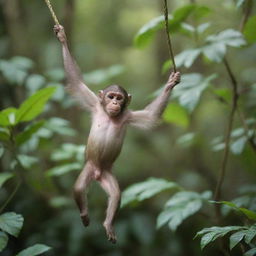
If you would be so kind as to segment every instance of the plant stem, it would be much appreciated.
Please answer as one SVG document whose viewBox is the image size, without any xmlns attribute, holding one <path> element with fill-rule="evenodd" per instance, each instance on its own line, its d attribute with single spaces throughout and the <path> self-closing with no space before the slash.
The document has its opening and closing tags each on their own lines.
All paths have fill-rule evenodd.
<svg viewBox="0 0 256 256">
<path fill-rule="evenodd" d="M 253 1 L 251 0 L 247 0 L 247 2 L 245 4 L 243 16 L 240 24 L 240 31 L 243 31 L 244 29 L 244 27 L 246 23 L 247 22 L 250 15 L 252 11 L 253 7 Z"/>
<path fill-rule="evenodd" d="M 13 198 L 17 192 L 21 184 L 21 180 L 19 180 L 14 189 L 5 202 L 1 207 L 0 210 L 1 213 Z"/>
<path fill-rule="evenodd" d="M 215 201 L 219 201 L 221 196 L 221 191 L 225 176 L 226 172 L 227 165 L 229 153 L 230 140 L 232 128 L 234 120 L 235 113 L 237 109 L 237 104 L 239 97 L 236 78 L 235 77 L 228 62 L 226 58 L 224 58 L 223 62 L 227 72 L 230 78 L 232 86 L 232 91 L 233 95 L 232 100 L 232 105 L 227 128 L 225 138 L 225 146 L 223 158 L 221 166 L 217 183 L 215 191 L 214 198 Z M 220 209 L 218 204 L 216 204 L 216 213 L 218 220 L 220 216 Z"/>
</svg>

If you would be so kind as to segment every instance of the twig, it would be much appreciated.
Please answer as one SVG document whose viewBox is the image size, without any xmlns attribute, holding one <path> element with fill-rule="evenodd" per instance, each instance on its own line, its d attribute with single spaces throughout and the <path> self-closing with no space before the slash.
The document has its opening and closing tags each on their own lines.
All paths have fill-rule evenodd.
<svg viewBox="0 0 256 256">
<path fill-rule="evenodd" d="M 233 73 L 227 60 L 224 58 L 223 62 L 231 81 L 232 87 L 232 91 L 233 95 L 232 100 L 232 105 L 228 123 L 225 139 L 225 146 L 223 158 L 219 174 L 217 185 L 215 190 L 214 199 L 215 201 L 219 201 L 221 195 L 221 191 L 225 176 L 229 153 L 229 149 L 230 143 L 231 134 L 234 118 L 235 113 L 237 109 L 237 104 L 239 96 L 237 86 L 237 82 L 235 77 Z M 219 205 L 216 204 L 216 213 L 218 219 L 220 216 L 220 210 Z"/>
<path fill-rule="evenodd" d="M 21 180 L 18 180 L 18 182 L 15 187 L 14 189 L 5 202 L 1 207 L 0 210 L 1 213 L 13 198 L 17 192 L 21 184 Z"/>
<path fill-rule="evenodd" d="M 246 4 L 245 4 L 243 16 L 240 24 L 240 31 L 242 32 L 247 21 L 251 13 L 253 8 L 252 9 L 253 5 L 253 1 L 251 0 L 247 0 Z"/>
</svg>

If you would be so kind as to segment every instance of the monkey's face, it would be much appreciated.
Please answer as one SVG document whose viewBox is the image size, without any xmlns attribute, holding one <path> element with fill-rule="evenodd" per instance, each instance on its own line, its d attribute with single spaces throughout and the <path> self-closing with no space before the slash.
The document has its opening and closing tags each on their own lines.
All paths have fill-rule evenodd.
<svg viewBox="0 0 256 256">
<path fill-rule="evenodd" d="M 122 113 L 122 110 L 123 112 L 127 100 L 123 94 L 121 92 L 109 91 L 104 95 L 103 102 L 102 101 L 105 110 L 107 114 L 111 117 L 115 117 Z"/>
</svg>

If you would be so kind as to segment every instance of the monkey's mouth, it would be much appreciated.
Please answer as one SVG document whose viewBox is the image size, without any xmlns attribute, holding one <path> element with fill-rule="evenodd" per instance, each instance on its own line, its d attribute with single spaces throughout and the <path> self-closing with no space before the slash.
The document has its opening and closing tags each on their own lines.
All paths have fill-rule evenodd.
<svg viewBox="0 0 256 256">
<path fill-rule="evenodd" d="M 109 112 L 110 115 L 115 115 L 119 114 L 120 110 L 120 108 L 109 108 L 108 112 Z"/>
</svg>

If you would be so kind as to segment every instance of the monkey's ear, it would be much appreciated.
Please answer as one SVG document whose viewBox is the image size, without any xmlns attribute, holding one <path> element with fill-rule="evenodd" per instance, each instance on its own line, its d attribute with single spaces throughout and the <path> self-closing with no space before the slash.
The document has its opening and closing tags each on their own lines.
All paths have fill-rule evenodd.
<svg viewBox="0 0 256 256">
<path fill-rule="evenodd" d="M 98 96 L 100 100 L 101 103 L 103 100 L 104 93 L 103 90 L 99 90 Z"/>
<path fill-rule="evenodd" d="M 130 95 L 129 93 L 128 96 L 126 107 L 127 106 L 130 104 L 132 97 L 131 93 Z"/>
</svg>

